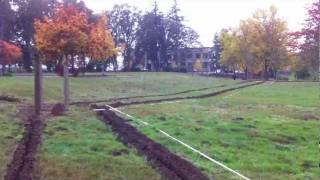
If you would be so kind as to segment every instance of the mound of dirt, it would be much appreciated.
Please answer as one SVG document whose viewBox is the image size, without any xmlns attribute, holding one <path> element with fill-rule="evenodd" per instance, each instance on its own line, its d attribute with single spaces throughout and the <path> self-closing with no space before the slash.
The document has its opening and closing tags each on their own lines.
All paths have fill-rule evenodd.
<svg viewBox="0 0 320 180">
<path fill-rule="evenodd" d="M 118 116 L 113 112 L 109 110 L 104 111 L 100 111 L 98 114 L 106 124 L 111 125 L 112 129 L 118 136 L 119 140 L 129 147 L 133 147 L 137 149 L 139 153 L 145 155 L 148 160 L 154 168 L 160 171 L 163 176 L 167 179 L 174 180 L 208 180 L 208 177 L 204 174 L 190 162 L 171 152 L 161 144 L 155 142 L 147 137 L 143 134 L 139 132 L 136 128 L 127 123 L 126 124 L 126 120 Z"/>
<path fill-rule="evenodd" d="M 66 109 L 64 105 L 65 104 L 63 104 L 58 103 L 54 105 L 51 111 L 51 114 L 54 116 L 60 116 L 64 115 L 64 113 Z"/>
<path fill-rule="evenodd" d="M 20 99 L 17 98 L 12 96 L 8 96 L 0 95 L 0 101 L 15 102 L 20 102 Z"/>
</svg>

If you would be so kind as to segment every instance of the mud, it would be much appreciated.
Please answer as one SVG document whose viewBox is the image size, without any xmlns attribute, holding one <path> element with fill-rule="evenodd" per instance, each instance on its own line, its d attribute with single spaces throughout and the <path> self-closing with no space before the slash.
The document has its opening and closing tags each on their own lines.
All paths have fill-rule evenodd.
<svg viewBox="0 0 320 180">
<path fill-rule="evenodd" d="M 60 116 L 64 115 L 64 113 L 66 110 L 65 106 L 63 105 L 65 104 L 62 104 L 58 103 L 54 105 L 51 111 L 51 114 L 54 116 Z"/>
<path fill-rule="evenodd" d="M 208 177 L 204 174 L 190 162 L 171 152 L 166 148 L 160 144 L 155 142 L 147 137 L 141 133 L 134 127 L 127 123 L 126 120 L 118 116 L 113 112 L 109 110 L 98 112 L 98 114 L 104 122 L 112 127 L 112 131 L 117 134 L 120 141 L 126 145 L 130 147 L 134 147 L 141 154 L 145 156 L 150 164 L 156 169 L 160 172 L 165 179 L 176 180 L 208 180 Z"/>
<path fill-rule="evenodd" d="M 35 116 L 33 116 L 28 119 L 26 124 L 25 125 L 25 132 L 23 137 L 16 149 L 14 153 L 13 159 L 12 161 L 8 166 L 7 173 L 4 179 L 5 180 L 33 180 L 32 173 L 35 166 L 36 159 L 36 155 L 41 142 L 41 134 L 44 127 L 44 124 L 42 119 Z"/>
<path fill-rule="evenodd" d="M 0 95 L 0 101 L 13 102 L 19 102 L 22 101 L 18 98 L 12 96 L 8 96 Z"/>
<path fill-rule="evenodd" d="M 255 82 L 257 83 L 247 84 L 242 86 L 226 89 L 219 91 L 207 94 L 196 96 L 178 97 L 162 99 L 154 100 L 139 101 L 127 102 L 117 102 L 110 104 L 109 105 L 115 108 L 132 105 L 147 104 L 159 103 L 164 102 L 176 101 L 180 100 L 197 99 L 202 99 L 215 96 L 228 92 L 245 88 L 257 85 L 264 83 L 265 82 Z"/>
<path fill-rule="evenodd" d="M 43 104 L 42 116 L 38 116 L 32 115 L 34 108 L 30 105 L 25 104 L 21 106 L 18 115 L 24 122 L 24 132 L 23 137 L 17 146 L 13 155 L 13 159 L 7 167 L 7 171 L 4 180 L 30 180 L 34 179 L 33 175 L 33 171 L 35 167 L 37 160 L 36 156 L 39 148 L 41 144 L 41 135 L 46 123 L 43 121 L 50 116 L 50 112 L 53 105 L 49 104 Z"/>
</svg>

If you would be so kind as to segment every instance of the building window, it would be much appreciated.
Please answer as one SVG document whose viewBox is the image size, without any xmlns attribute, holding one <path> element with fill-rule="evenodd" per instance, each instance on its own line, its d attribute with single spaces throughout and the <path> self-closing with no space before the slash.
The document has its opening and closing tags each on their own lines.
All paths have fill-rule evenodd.
<svg viewBox="0 0 320 180">
<path fill-rule="evenodd" d="M 187 65 L 187 71 L 193 71 L 193 63 L 188 62 Z"/>
<path fill-rule="evenodd" d="M 193 56 L 193 54 L 192 53 L 188 53 L 187 58 L 191 59 Z"/>
<path fill-rule="evenodd" d="M 185 53 L 184 53 L 179 54 L 181 55 L 181 59 L 185 59 Z"/>
<path fill-rule="evenodd" d="M 203 56 L 204 59 L 208 59 L 208 53 L 204 53 Z"/>
<path fill-rule="evenodd" d="M 201 58 L 201 54 L 199 53 L 197 53 L 196 56 L 197 59 Z"/>
</svg>

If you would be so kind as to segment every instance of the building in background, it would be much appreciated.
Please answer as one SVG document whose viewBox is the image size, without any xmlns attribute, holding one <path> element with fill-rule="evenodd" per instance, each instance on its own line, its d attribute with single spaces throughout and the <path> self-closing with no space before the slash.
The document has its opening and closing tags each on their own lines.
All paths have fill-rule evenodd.
<svg viewBox="0 0 320 180">
<path fill-rule="evenodd" d="M 179 49 L 177 52 L 169 53 L 169 66 L 173 69 L 181 71 L 193 72 L 196 71 L 194 67 L 196 62 L 201 62 L 202 68 L 201 72 L 212 72 L 215 68 L 215 64 L 214 66 L 213 59 L 212 48 L 206 47 L 203 47 L 199 48 L 187 48 Z"/>
</svg>

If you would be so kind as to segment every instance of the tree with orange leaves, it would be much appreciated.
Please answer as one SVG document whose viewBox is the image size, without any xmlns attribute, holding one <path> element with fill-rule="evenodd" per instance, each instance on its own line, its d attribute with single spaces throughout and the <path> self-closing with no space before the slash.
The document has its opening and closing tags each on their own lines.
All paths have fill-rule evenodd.
<svg viewBox="0 0 320 180">
<path fill-rule="evenodd" d="M 115 47 L 111 33 L 111 32 L 105 29 L 107 21 L 107 17 L 103 16 L 95 23 L 91 24 L 90 32 L 89 36 L 89 40 L 87 48 L 87 55 L 93 60 L 97 61 L 105 59 L 112 56 L 116 54 L 117 50 L 114 48 L 109 48 L 111 47 Z"/>
<path fill-rule="evenodd" d="M 5 66 L 8 65 L 15 64 L 17 61 L 22 55 L 21 49 L 15 45 L 7 42 L 5 41 L 0 40 L 0 63 L 2 66 L 2 73 L 5 73 Z"/>
<path fill-rule="evenodd" d="M 87 12 L 78 10 L 75 6 L 64 6 L 60 5 L 56 10 L 54 16 L 50 19 L 46 16 L 42 21 L 38 20 L 34 24 L 36 32 L 35 37 L 36 42 L 36 46 L 44 56 L 46 60 L 53 60 L 58 59 L 63 57 L 68 61 L 71 57 L 79 54 L 85 50 L 88 42 L 88 34 L 90 31 L 90 27 L 88 21 Z"/>
<path fill-rule="evenodd" d="M 36 32 L 35 37 L 36 41 L 36 45 L 47 61 L 48 60 L 54 60 L 64 65 L 64 103 L 66 107 L 68 105 L 69 97 L 68 68 L 69 63 L 74 61 L 74 56 L 82 56 L 84 55 L 90 57 L 94 60 L 103 60 L 115 54 L 115 49 L 112 36 L 109 30 L 106 30 L 106 18 L 104 17 L 100 18 L 96 23 L 88 23 L 88 15 L 85 8 L 78 8 L 73 5 L 59 5 L 51 19 L 47 17 L 42 21 L 38 20 L 35 23 L 35 28 Z"/>
</svg>

